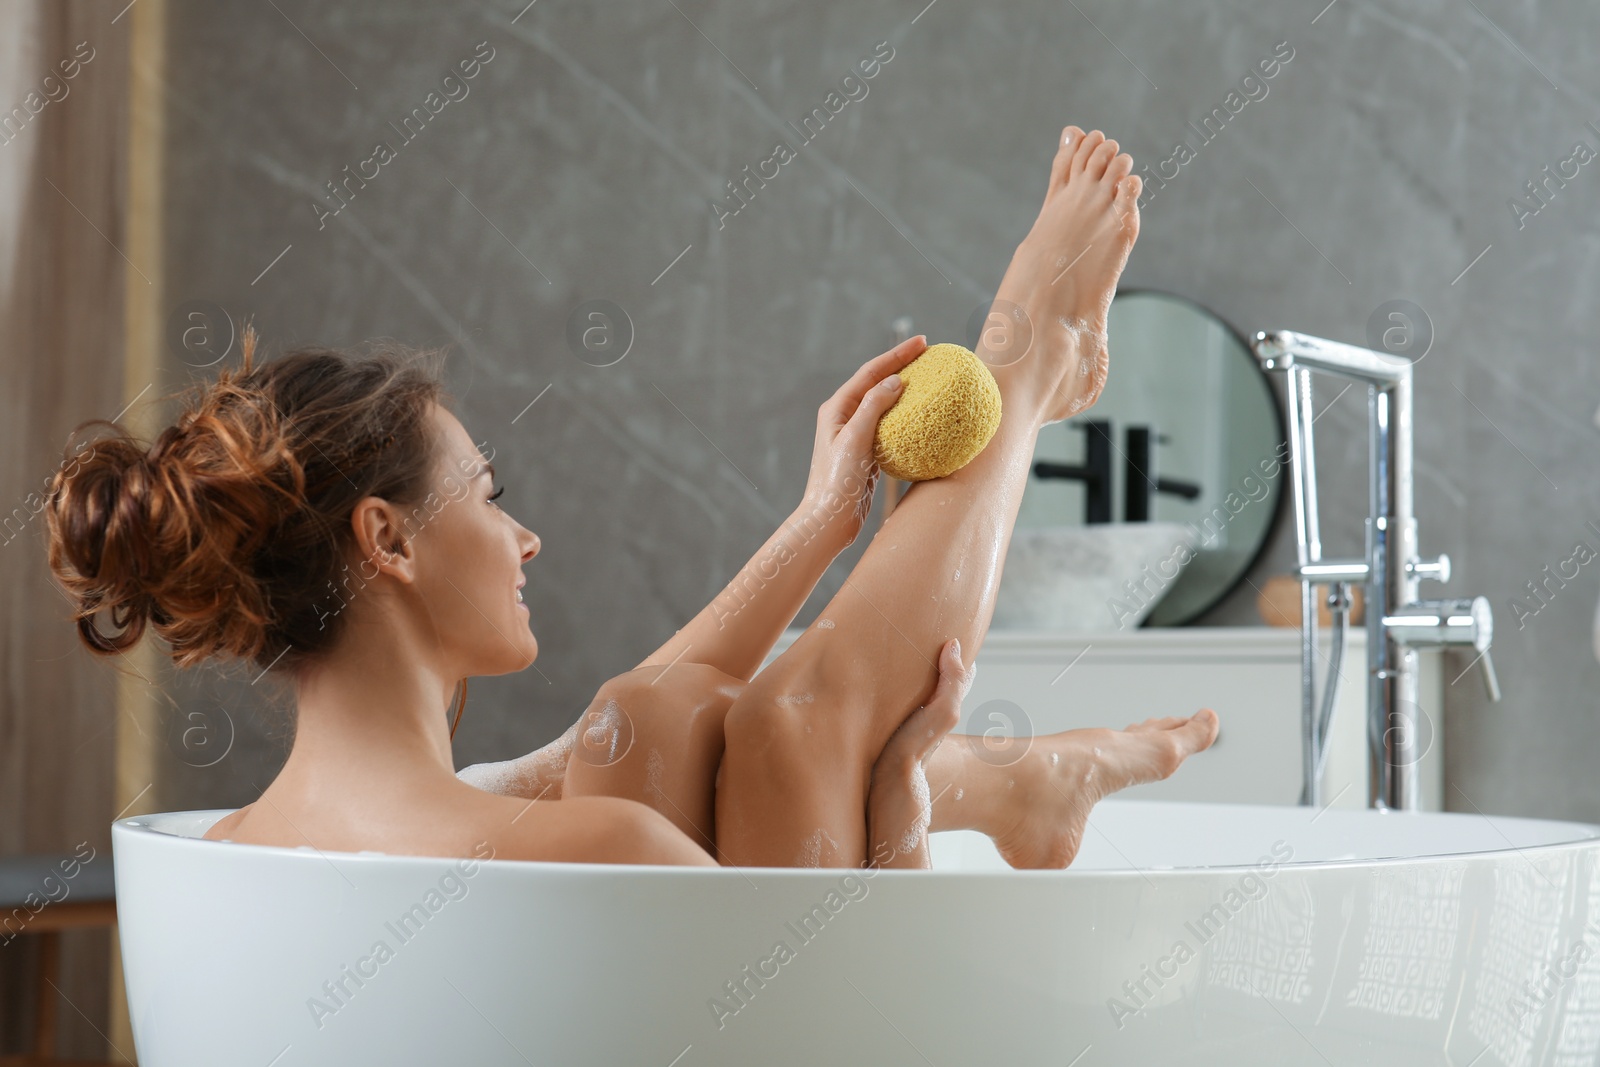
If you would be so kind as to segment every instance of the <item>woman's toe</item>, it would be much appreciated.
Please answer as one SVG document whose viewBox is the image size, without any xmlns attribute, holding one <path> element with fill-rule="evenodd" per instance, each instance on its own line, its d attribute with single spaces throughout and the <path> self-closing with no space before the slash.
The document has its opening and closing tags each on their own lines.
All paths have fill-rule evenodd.
<svg viewBox="0 0 1600 1067">
<path fill-rule="evenodd" d="M 1117 184 L 1113 200 L 1113 207 L 1121 223 L 1123 239 L 1131 243 L 1137 239 L 1140 226 L 1138 200 L 1142 190 L 1142 179 L 1137 175 L 1130 175 Z"/>
<path fill-rule="evenodd" d="M 1053 191 L 1066 182 L 1072 162 L 1085 134 L 1081 129 L 1075 126 L 1069 126 L 1063 129 L 1057 152 L 1052 163 L 1050 178 L 1050 190 Z"/>
<path fill-rule="evenodd" d="M 1115 140 L 1105 139 L 1097 146 L 1086 163 L 1084 173 L 1098 182 L 1105 174 L 1108 166 L 1118 153 L 1119 145 Z"/>
<path fill-rule="evenodd" d="M 1114 197 L 1114 201 L 1120 213 L 1127 214 L 1132 212 L 1142 191 L 1142 178 L 1137 175 L 1131 174 L 1118 181 Z"/>
<path fill-rule="evenodd" d="M 1131 173 L 1133 166 L 1133 158 L 1126 153 L 1118 153 L 1108 165 L 1105 177 L 1108 184 L 1117 185 Z"/>
<path fill-rule="evenodd" d="M 1069 176 L 1073 176 L 1083 173 L 1093 153 L 1104 141 L 1104 134 L 1098 130 L 1094 130 L 1083 136 L 1078 142 L 1069 171 Z"/>
</svg>

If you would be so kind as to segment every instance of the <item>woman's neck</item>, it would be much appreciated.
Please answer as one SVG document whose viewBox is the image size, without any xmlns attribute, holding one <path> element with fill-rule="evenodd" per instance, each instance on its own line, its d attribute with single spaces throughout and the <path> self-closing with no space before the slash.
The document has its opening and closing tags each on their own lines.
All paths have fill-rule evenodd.
<svg viewBox="0 0 1600 1067">
<path fill-rule="evenodd" d="M 386 783 L 399 784 L 419 773 L 434 776 L 455 776 L 445 713 L 456 685 L 419 656 L 408 656 L 399 651 L 403 642 L 345 642 L 343 647 L 307 670 L 296 684 L 297 724 L 293 749 L 281 777 L 335 773 L 352 785 L 379 788 Z"/>
</svg>

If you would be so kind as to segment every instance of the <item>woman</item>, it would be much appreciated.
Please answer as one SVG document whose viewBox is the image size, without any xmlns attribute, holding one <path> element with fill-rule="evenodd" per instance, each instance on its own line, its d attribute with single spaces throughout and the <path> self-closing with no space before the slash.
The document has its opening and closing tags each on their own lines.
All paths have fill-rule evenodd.
<svg viewBox="0 0 1600 1067">
<path fill-rule="evenodd" d="M 820 619 L 765 671 L 754 673 L 831 558 L 857 535 L 871 500 L 873 430 L 894 397 L 894 373 L 926 347 L 918 337 L 867 363 L 820 411 L 816 450 L 797 523 L 773 536 L 789 549 L 783 566 L 732 614 L 715 602 L 634 670 L 609 682 L 564 739 L 517 762 L 454 774 L 443 711 L 468 677 L 520 671 L 538 655 L 520 590 L 540 540 L 496 504 L 492 466 L 448 409 L 436 377 L 389 351 L 361 360 L 313 348 L 253 367 L 254 334 L 246 334 L 243 372 L 223 372 L 147 450 L 119 431 L 56 475 L 48 508 L 51 568 L 74 601 L 80 633 L 94 651 L 118 654 L 152 626 L 182 667 L 215 657 L 248 660 L 293 678 L 298 724 L 289 760 L 258 801 L 221 820 L 206 836 L 260 844 L 466 857 L 486 840 L 499 858 L 717 865 L 926 866 L 926 830 L 967 826 L 988 832 L 1015 866 L 1063 866 L 1073 857 L 1092 803 L 1116 788 L 1165 776 L 1215 737 L 1215 714 L 1150 721 L 1126 731 L 1074 731 L 1038 739 L 1018 760 L 998 769 L 962 745 L 935 746 L 955 722 L 968 679 L 957 643 L 977 655 L 1039 428 L 1087 408 L 1105 383 L 1104 316 L 1137 231 L 1138 179 L 1114 142 L 1069 126 L 1056 155 L 1043 210 L 1009 267 L 997 298 L 1024 309 L 1036 326 L 1028 356 L 993 368 L 1005 408 L 1001 428 L 979 458 L 949 477 L 911 487 Z"/>
</svg>

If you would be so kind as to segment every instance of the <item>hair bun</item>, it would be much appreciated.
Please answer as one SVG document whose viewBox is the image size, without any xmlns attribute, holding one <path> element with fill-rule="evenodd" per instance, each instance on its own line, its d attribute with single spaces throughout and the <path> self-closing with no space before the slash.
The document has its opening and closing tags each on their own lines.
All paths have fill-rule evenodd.
<svg viewBox="0 0 1600 1067">
<path fill-rule="evenodd" d="M 148 553 L 141 542 L 142 517 L 136 514 L 139 490 L 128 491 L 130 482 L 148 481 L 144 450 L 129 434 L 112 424 L 113 434 L 86 442 L 64 459 L 51 481 L 47 511 L 50 568 L 76 604 L 75 620 L 85 641 L 97 651 L 116 654 L 139 641 L 154 606 L 137 575 L 148 568 Z M 95 626 L 92 619 L 101 609 L 109 612 L 118 632 L 107 635 Z"/>
<path fill-rule="evenodd" d="M 192 412 L 163 432 L 148 452 L 123 428 L 91 441 L 88 453 L 68 460 L 53 478 L 48 513 L 51 569 L 76 603 L 75 621 L 84 640 L 95 651 L 113 655 L 135 645 L 152 622 L 172 647 L 173 659 L 185 666 L 217 654 L 252 658 L 261 650 L 270 618 L 263 594 L 248 565 L 295 494 L 278 486 L 283 470 L 270 470 L 291 454 L 257 418 L 234 419 L 220 425 L 214 413 Z M 112 628 L 108 633 L 95 620 L 104 612 Z"/>
<path fill-rule="evenodd" d="M 369 494 L 399 501 L 417 500 L 432 465 L 427 410 L 443 394 L 436 378 L 398 347 L 358 359 L 330 349 L 302 349 L 254 367 L 255 333 L 245 327 L 240 367 L 190 389 L 181 415 L 146 448 L 123 427 L 100 419 L 83 425 L 107 430 L 72 449 L 51 481 L 47 506 L 50 569 L 74 605 L 74 622 L 89 649 L 107 655 L 124 652 L 152 626 L 180 667 L 214 657 L 253 660 L 262 665 L 294 662 L 332 646 L 338 590 L 353 539 L 348 520 L 356 502 Z"/>
</svg>

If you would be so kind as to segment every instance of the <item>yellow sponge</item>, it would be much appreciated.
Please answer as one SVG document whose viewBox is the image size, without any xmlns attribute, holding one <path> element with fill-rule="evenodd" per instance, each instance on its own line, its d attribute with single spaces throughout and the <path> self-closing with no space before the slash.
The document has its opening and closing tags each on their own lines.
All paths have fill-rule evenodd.
<svg viewBox="0 0 1600 1067">
<path fill-rule="evenodd" d="M 943 477 L 961 468 L 980 453 L 1000 426 L 1002 398 L 996 381 L 986 365 L 964 346 L 945 343 L 931 346 L 899 372 L 903 385 L 902 395 L 880 419 L 875 442 L 876 460 L 887 475 L 910 482 Z"/>
</svg>

